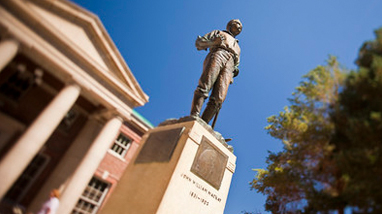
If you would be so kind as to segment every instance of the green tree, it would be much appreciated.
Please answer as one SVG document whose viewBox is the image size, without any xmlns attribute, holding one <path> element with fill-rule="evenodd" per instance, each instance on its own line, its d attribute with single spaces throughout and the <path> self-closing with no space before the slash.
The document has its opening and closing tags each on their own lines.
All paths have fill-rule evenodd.
<svg viewBox="0 0 382 214">
<path fill-rule="evenodd" d="M 290 105 L 277 115 L 268 118 L 269 126 L 266 127 L 270 135 L 282 141 L 284 145 L 283 150 L 277 153 L 270 153 L 267 159 L 268 169 L 258 169 L 256 176 L 251 183 L 251 188 L 267 195 L 266 209 L 275 213 L 326 213 L 335 210 L 343 214 L 346 207 L 357 213 L 382 213 L 382 45 L 382 28 L 376 31 L 376 40 L 365 42 L 361 48 L 357 62 L 359 68 L 357 72 L 352 71 L 346 76 L 347 71 L 339 66 L 335 58 L 330 58 L 326 66 L 320 66 L 308 73 L 298 87 L 290 100 Z"/>
<path fill-rule="evenodd" d="M 332 143 L 335 147 L 334 155 L 336 164 L 344 181 L 343 191 L 347 198 L 348 203 L 362 213 L 382 213 L 382 105 L 382 28 L 375 31 L 376 40 L 365 42 L 360 50 L 357 62 L 359 66 L 358 72 L 352 72 L 348 77 L 345 83 L 343 92 L 340 95 L 338 104 L 332 116 L 335 126 L 335 134 L 333 138 Z"/>
<path fill-rule="evenodd" d="M 283 150 L 277 153 L 270 153 L 267 159 L 268 166 L 266 170 L 257 170 L 257 176 L 252 182 L 252 188 L 267 195 L 266 206 L 266 210 L 272 211 L 272 213 L 304 213 L 314 201 L 320 199 L 325 206 L 320 210 L 328 210 L 336 208 L 337 204 L 331 205 L 334 197 L 338 196 L 336 182 L 334 176 L 335 168 L 330 157 L 333 147 L 329 142 L 334 131 L 334 127 L 333 123 L 330 119 L 330 110 L 338 99 L 338 92 L 343 82 L 345 72 L 338 64 L 337 60 L 331 56 L 326 66 L 319 66 L 305 75 L 303 80 L 292 95 L 289 107 L 285 107 L 284 111 L 267 119 L 270 125 L 266 127 L 270 135 L 282 141 L 284 145 Z M 324 192 L 333 197 L 325 197 L 318 195 L 322 192 Z"/>
</svg>

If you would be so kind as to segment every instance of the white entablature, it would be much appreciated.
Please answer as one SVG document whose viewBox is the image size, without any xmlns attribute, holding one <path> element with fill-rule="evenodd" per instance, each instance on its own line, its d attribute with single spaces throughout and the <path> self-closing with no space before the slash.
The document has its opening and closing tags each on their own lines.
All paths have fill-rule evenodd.
<svg viewBox="0 0 382 214">
<path fill-rule="evenodd" d="M 131 115 L 131 109 L 143 105 L 148 101 L 148 97 L 143 91 L 97 16 L 86 10 L 66 0 L 7 0 L 2 3 L 5 9 L 0 8 L 0 14 L 2 18 L 0 25 L 11 38 L 13 37 L 21 43 L 21 51 L 38 63 L 43 64 L 47 70 L 55 70 L 54 74 L 61 79 L 73 79 L 85 89 L 83 93 L 90 93 L 91 97 L 96 97 L 97 102 L 104 100 L 101 104 L 109 108 L 114 108 L 123 115 Z"/>
</svg>

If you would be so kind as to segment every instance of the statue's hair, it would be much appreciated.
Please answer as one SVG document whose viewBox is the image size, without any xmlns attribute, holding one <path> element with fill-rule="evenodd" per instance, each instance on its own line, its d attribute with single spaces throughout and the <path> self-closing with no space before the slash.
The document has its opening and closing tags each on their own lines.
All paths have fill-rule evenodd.
<svg viewBox="0 0 382 214">
<path fill-rule="evenodd" d="M 235 23 L 239 23 L 242 27 L 242 24 L 239 19 L 233 19 L 228 22 L 226 27 L 227 31 L 230 31 L 231 24 L 232 25 Z"/>
</svg>

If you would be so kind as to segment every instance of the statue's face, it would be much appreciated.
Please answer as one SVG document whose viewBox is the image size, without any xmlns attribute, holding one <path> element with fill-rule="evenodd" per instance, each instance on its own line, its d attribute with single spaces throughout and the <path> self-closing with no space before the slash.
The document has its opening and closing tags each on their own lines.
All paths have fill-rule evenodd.
<svg viewBox="0 0 382 214">
<path fill-rule="evenodd" d="M 240 22 L 233 22 L 230 28 L 230 32 L 235 36 L 237 36 L 242 30 L 242 26 Z"/>
</svg>

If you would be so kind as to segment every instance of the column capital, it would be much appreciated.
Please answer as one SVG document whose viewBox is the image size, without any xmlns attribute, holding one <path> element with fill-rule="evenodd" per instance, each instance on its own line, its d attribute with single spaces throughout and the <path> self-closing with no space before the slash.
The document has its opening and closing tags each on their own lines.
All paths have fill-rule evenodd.
<svg viewBox="0 0 382 214">
<path fill-rule="evenodd" d="M 116 109 L 102 109 L 97 111 L 91 115 L 89 116 L 92 118 L 94 118 L 100 120 L 105 120 L 107 121 L 112 119 L 115 118 L 121 121 L 122 122 L 124 121 L 123 118 Z"/>
<path fill-rule="evenodd" d="M 118 121 L 123 122 L 124 121 L 122 117 L 118 115 L 117 115 L 115 116 L 114 117 L 114 118 L 120 120 Z"/>
<path fill-rule="evenodd" d="M 75 81 L 72 79 L 68 79 L 68 81 L 67 79 L 64 87 L 73 86 L 71 87 L 76 87 L 76 88 L 81 90 L 81 88 L 79 84 Z"/>
<path fill-rule="evenodd" d="M 8 39 L 7 37 L 7 39 L 0 41 L 0 72 L 5 68 L 8 63 L 11 62 L 18 52 L 19 48 L 19 43 L 17 40 L 10 38 Z"/>
<path fill-rule="evenodd" d="M 18 47 L 19 47 L 20 43 L 18 40 L 12 37 L 8 37 L 4 38 L 4 39 L 0 41 L 0 45 L 5 44 L 9 44 L 14 45 Z"/>
</svg>

